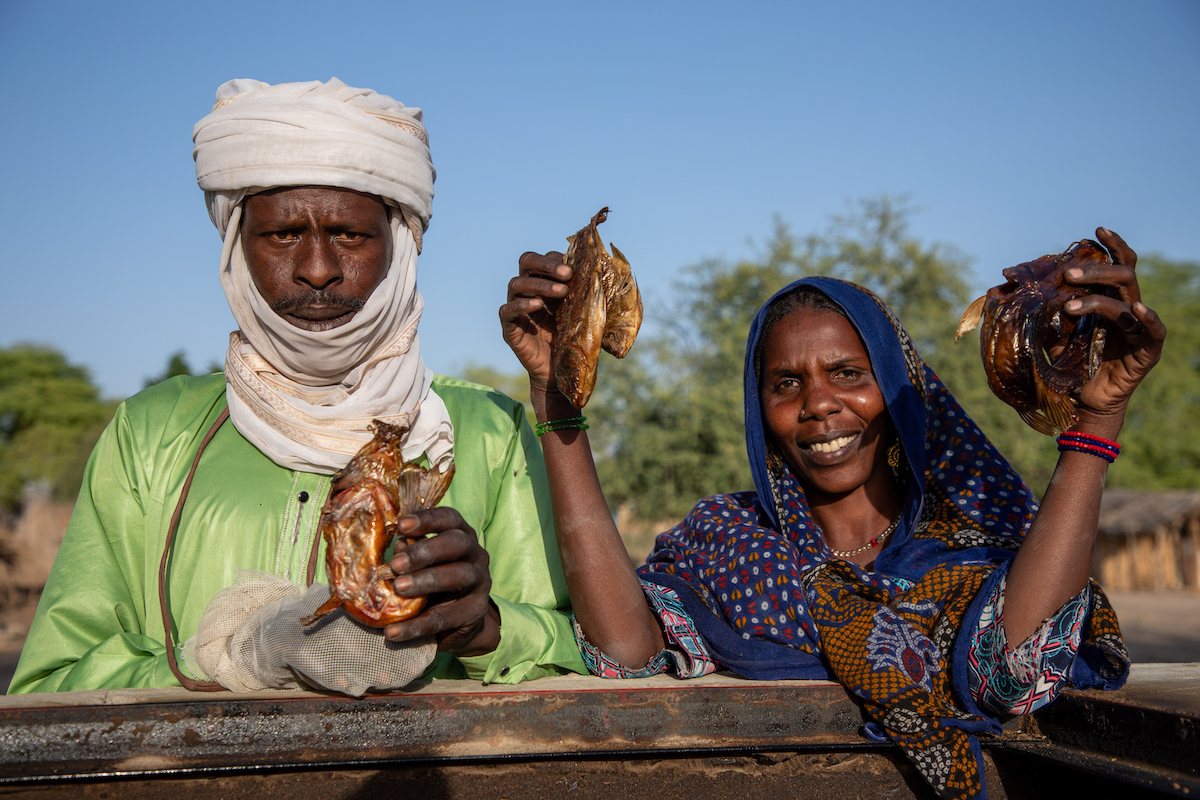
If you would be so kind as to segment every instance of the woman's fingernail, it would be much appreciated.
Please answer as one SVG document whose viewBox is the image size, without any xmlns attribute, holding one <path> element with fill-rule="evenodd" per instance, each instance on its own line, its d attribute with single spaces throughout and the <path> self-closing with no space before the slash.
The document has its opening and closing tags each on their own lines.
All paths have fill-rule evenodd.
<svg viewBox="0 0 1200 800">
<path fill-rule="evenodd" d="M 1082 307 L 1082 301 L 1077 299 L 1073 299 L 1066 303 L 1066 309 L 1072 312 L 1079 311 Z"/>
<path fill-rule="evenodd" d="M 403 517 L 399 521 L 399 527 L 402 532 L 408 532 L 413 530 L 419 525 L 419 519 L 414 515 L 408 515 Z"/>
<path fill-rule="evenodd" d="M 1073 280 L 1080 280 L 1083 276 L 1083 272 L 1081 268 L 1076 267 L 1071 269 L 1067 270 L 1067 276 Z"/>
<path fill-rule="evenodd" d="M 1148 310 L 1147 306 L 1140 302 L 1134 302 L 1133 306 L 1134 310 L 1139 314 L 1145 314 Z"/>
<path fill-rule="evenodd" d="M 395 578 L 393 584 L 394 588 L 397 593 L 402 593 L 408 590 L 412 587 L 413 583 L 412 579 L 407 576 L 400 576 Z"/>
</svg>

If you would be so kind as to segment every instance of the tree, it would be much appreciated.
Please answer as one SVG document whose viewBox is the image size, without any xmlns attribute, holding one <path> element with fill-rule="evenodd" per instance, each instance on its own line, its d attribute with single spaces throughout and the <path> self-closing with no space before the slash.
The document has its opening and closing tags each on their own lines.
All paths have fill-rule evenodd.
<svg viewBox="0 0 1200 800">
<path fill-rule="evenodd" d="M 167 365 L 165 370 L 162 374 L 148 378 L 144 382 L 144 389 L 173 377 L 180 376 L 189 376 L 193 374 L 186 358 L 185 351 L 179 350 L 169 356 Z"/>
<path fill-rule="evenodd" d="M 49 347 L 23 344 L 0 350 L 0 507 L 13 512 L 18 508 L 26 483 L 41 482 L 48 484 L 58 499 L 73 499 L 78 490 L 83 464 L 103 428 L 112 417 L 117 403 L 102 400 L 86 369 L 69 363 L 63 355 Z"/>
<path fill-rule="evenodd" d="M 180 350 L 170 354 L 164 373 L 145 379 L 144 389 L 173 377 L 194 375 L 186 356 L 185 351 Z M 206 374 L 210 374 L 222 371 L 222 366 L 214 362 L 209 364 Z"/>
<path fill-rule="evenodd" d="M 458 372 L 463 379 L 493 388 L 524 405 L 526 417 L 532 427 L 537 422 L 530 403 L 530 392 L 528 379 L 526 373 L 506 373 L 489 366 L 469 362 Z"/>
<path fill-rule="evenodd" d="M 1139 260 L 1137 269 L 1143 300 L 1160 315 L 1169 330 L 1161 361 L 1144 381 L 1132 399 L 1120 438 L 1123 445 L 1122 454 L 1110 469 L 1108 485 L 1132 488 L 1200 488 L 1200 382 L 1200 263 L 1172 261 L 1152 255 Z"/>
<path fill-rule="evenodd" d="M 774 292 L 801 276 L 824 275 L 854 281 L 880 294 L 907 327 L 922 356 L 1036 493 L 1045 490 L 1058 456 L 1055 440 L 1032 430 L 988 388 L 980 359 L 978 333 L 954 342 L 959 317 L 971 300 L 968 258 L 945 245 L 925 245 L 907 235 L 910 210 L 903 197 L 864 200 L 848 214 L 833 217 L 827 230 L 798 239 L 780 222 L 760 258 L 732 264 L 714 259 L 685 269 L 657 333 L 642 338 L 623 362 L 605 358 L 588 413 L 601 478 L 610 502 L 632 508 L 640 518 L 680 519 L 701 496 L 752 487 L 744 447 L 742 376 L 746 335 L 755 312 Z M 1122 437 L 1127 449 L 1110 473 L 1110 484 L 1143 488 L 1200 486 L 1200 351 L 1200 266 L 1148 257 L 1138 266 L 1144 299 L 1162 315 L 1171 333 L 1163 360 L 1133 398 Z"/>
<path fill-rule="evenodd" d="M 878 293 L 906 325 L 921 355 L 1033 490 L 1040 494 L 1048 483 L 1059 455 L 1054 438 L 1033 431 L 989 389 L 981 362 L 978 332 L 954 342 L 959 318 L 971 300 L 969 259 L 949 246 L 921 243 L 907 234 L 911 210 L 904 197 L 863 200 L 845 214 L 833 217 L 826 230 L 797 239 L 781 221 L 759 257 L 734 263 L 711 259 L 683 269 L 666 310 L 655 311 L 657 330 L 644 332 L 625 360 L 602 357 L 596 389 L 586 410 L 601 479 L 609 501 L 646 521 L 678 520 L 703 496 L 753 487 L 744 446 L 742 375 L 747 333 L 755 312 L 780 288 L 805 275 L 826 275 L 856 282 Z M 1147 256 L 1137 266 L 1144 300 L 1162 316 L 1170 331 L 1163 358 L 1132 399 L 1122 435 L 1123 454 L 1109 471 L 1109 485 L 1145 489 L 1200 486 L 1200 335 L 1200 264 Z M 518 395 L 527 392 L 523 378 L 478 373 L 472 378 Z M 988 284 L 1002 281 L 999 270 L 985 278 Z"/>
<path fill-rule="evenodd" d="M 656 519 L 679 518 L 702 496 L 752 487 L 744 444 L 742 375 L 747 333 L 755 312 L 779 289 L 802 276 L 823 275 L 854 281 L 877 292 L 903 320 L 912 320 L 910 331 L 922 353 L 945 354 L 955 368 L 963 359 L 951 346 L 955 324 L 968 299 L 967 260 L 944 246 L 925 247 L 908 236 L 906 199 L 884 197 L 863 201 L 847 215 L 833 217 L 827 231 L 796 239 L 780 220 L 761 258 L 732 264 L 714 259 L 684 269 L 672 307 L 676 312 L 622 362 L 605 360 L 592 410 L 601 478 L 611 502 L 632 505 L 639 516 L 654 515 Z"/>
</svg>

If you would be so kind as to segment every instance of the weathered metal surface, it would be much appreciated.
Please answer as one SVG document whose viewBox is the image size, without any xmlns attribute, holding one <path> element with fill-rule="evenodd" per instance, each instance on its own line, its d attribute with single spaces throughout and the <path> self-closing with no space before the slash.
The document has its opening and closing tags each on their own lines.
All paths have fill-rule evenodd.
<svg viewBox="0 0 1200 800">
<path fill-rule="evenodd" d="M 796 681 L 763 683 L 711 676 L 687 683 L 664 677 L 618 682 L 582 677 L 547 679 L 516 687 L 485 687 L 473 682 L 436 682 L 411 693 L 359 700 L 297 692 L 250 695 L 200 695 L 182 690 L 127 690 L 0 698 L 0 796 L 4 798 L 106 797 L 239 798 L 362 798 L 395 796 L 398 786 L 430 798 L 650 796 L 668 798 L 846 797 L 929 797 L 928 789 L 895 748 L 868 742 L 860 733 L 861 713 L 837 683 Z M 1200 665 L 1138 665 L 1126 689 L 1115 692 L 1069 692 L 1034 719 L 1008 725 L 1004 737 L 983 741 L 990 797 L 1022 799 L 1119 783 L 1124 797 L 1198 794 L 1197 772 Z"/>
<path fill-rule="evenodd" d="M 1098 754 L 1150 766 L 1164 767 L 1185 777 L 1194 792 L 1200 791 L 1200 664 L 1135 664 L 1127 687 L 1117 691 L 1074 691 L 1065 694 L 1035 715 L 1038 730 L 1052 742 L 1070 749 Z"/>
<path fill-rule="evenodd" d="M 615 682 L 576 678 L 543 681 L 524 687 L 493 687 L 480 691 L 478 684 L 438 683 L 438 690 L 358 700 L 301 693 L 267 696 L 168 694 L 155 701 L 124 704 L 0 709 L 0 783 L 54 776 L 331 764 L 361 765 L 380 762 L 544 755 L 566 756 L 733 749 L 857 748 L 870 745 L 858 732 L 862 717 L 840 685 L 822 682 L 759 683 L 718 678 L 688 684 L 670 680 Z"/>
<path fill-rule="evenodd" d="M 781 797 L 801 797 L 807 800 L 843 800 L 847 798 L 932 798 L 913 769 L 896 753 L 778 753 L 767 755 L 640 759 L 543 760 L 534 762 L 407 764 L 367 770 L 310 770 L 274 771 L 264 774 L 166 777 L 152 776 L 130 780 L 0 788 L 0 796 L 8 800 L 71 798 L 138 800 L 196 800 L 220 797 L 224 800 L 262 800 L 269 798 L 316 800 L 394 800 L 405 797 L 439 800 L 480 800 L 484 798 L 509 798 L 513 800 L 611 800 L 615 798 L 652 798 L 666 800 L 775 800 Z M 993 774 L 988 786 L 992 800 L 1010 797 Z"/>
</svg>

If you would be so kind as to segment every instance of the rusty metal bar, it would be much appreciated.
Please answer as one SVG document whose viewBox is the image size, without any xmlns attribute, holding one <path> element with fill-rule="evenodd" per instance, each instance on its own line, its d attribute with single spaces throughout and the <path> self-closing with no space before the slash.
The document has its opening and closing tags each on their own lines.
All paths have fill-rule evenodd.
<svg viewBox="0 0 1200 800">
<path fill-rule="evenodd" d="M 176 694 L 170 700 L 109 705 L 0 709 L 0 783 L 67 775 L 151 773 L 328 764 L 363 765 L 388 762 L 451 759 L 658 753 L 698 751 L 872 747 L 858 732 L 862 717 L 840 685 L 820 682 L 761 683 L 721 680 L 697 684 L 674 681 L 610 682 L 581 678 L 516 687 L 447 691 L 444 683 L 434 692 L 355 699 L 290 693 L 285 697 Z"/>
<path fill-rule="evenodd" d="M 861 713 L 840 685 L 823 682 L 753 682 L 718 676 L 683 682 L 664 677 L 635 681 L 606 681 L 578 676 L 543 680 L 515 687 L 485 687 L 473 682 L 439 682 L 402 695 L 354 699 L 296 692 L 249 695 L 200 695 L 180 690 L 91 692 L 0 698 L 0 793 L 14 798 L 56 786 L 65 798 L 83 787 L 121 786 L 122 797 L 166 786 L 180 800 L 206 775 L 240 788 L 238 795 L 293 798 L 295 781 L 315 780 L 346 787 L 345 797 L 398 780 L 441 786 L 478 786 L 481 775 L 504 774 L 503 791 L 531 797 L 563 780 L 600 790 L 632 769 L 669 771 L 687 785 L 697 770 L 741 800 L 758 794 L 739 795 L 727 771 L 756 775 L 757 787 L 773 786 L 785 776 L 812 797 L 860 781 L 900 797 L 922 786 L 894 748 L 869 743 L 860 733 Z M 1138 665 L 1127 688 L 1116 692 L 1069 692 L 1033 718 L 1008 725 L 1003 738 L 984 741 L 986 758 L 996 760 L 988 788 L 993 797 L 1034 797 L 1053 779 L 1077 788 L 1090 780 L 1117 780 L 1144 796 L 1200 794 L 1200 665 Z"/>
</svg>

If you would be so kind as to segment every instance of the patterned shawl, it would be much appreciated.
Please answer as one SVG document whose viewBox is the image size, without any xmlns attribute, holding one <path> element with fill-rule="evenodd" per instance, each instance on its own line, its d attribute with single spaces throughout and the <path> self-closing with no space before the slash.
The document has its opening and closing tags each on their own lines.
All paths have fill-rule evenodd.
<svg viewBox="0 0 1200 800">
<path fill-rule="evenodd" d="M 807 278 L 784 288 L 762 307 L 750 330 L 745 369 L 745 410 L 747 445 L 756 491 L 710 497 L 700 502 L 680 525 L 660 535 L 640 575 L 644 581 L 676 590 L 720 666 L 751 679 L 836 679 L 861 701 L 870 721 L 866 733 L 895 740 L 943 797 L 981 797 L 978 733 L 1000 733 L 1000 722 L 977 707 L 967 686 L 967 651 L 986 597 L 1012 561 L 1038 508 L 1035 497 L 917 354 L 906 331 L 880 299 L 860 286 L 828 278 Z M 811 516 L 804 494 L 785 461 L 774 454 L 763 425 L 754 360 L 767 310 L 775 299 L 800 286 L 816 287 L 842 308 L 864 342 L 903 451 L 909 491 L 899 525 L 871 571 L 833 557 Z M 1075 686 L 1120 687 L 1129 668 L 1114 615 L 1095 586 L 1093 605 L 1070 677 Z"/>
</svg>

